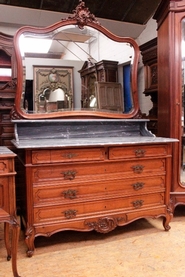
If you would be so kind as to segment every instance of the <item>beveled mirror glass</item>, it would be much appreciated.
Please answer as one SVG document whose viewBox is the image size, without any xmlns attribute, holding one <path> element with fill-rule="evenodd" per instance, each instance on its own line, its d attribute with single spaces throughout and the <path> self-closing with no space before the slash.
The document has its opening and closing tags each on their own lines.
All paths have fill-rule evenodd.
<svg viewBox="0 0 185 277">
<path fill-rule="evenodd" d="M 14 38 L 14 42 L 17 60 L 18 73 L 17 84 L 17 92 L 15 102 L 15 109 L 12 113 L 13 118 L 37 119 L 42 118 L 55 118 L 87 116 L 91 116 L 115 118 L 131 118 L 139 114 L 137 86 L 137 70 L 139 55 L 139 49 L 137 44 L 132 38 L 120 37 L 113 34 L 101 25 L 85 6 L 84 2 L 80 0 L 79 4 L 71 16 L 46 28 L 23 27 L 18 30 Z"/>
</svg>

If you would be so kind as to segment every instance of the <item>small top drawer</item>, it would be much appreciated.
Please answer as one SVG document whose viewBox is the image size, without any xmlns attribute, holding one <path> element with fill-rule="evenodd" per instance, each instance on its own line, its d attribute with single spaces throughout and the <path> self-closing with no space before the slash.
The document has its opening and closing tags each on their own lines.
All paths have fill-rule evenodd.
<svg viewBox="0 0 185 277">
<path fill-rule="evenodd" d="M 144 146 L 140 145 L 139 146 L 135 146 L 129 147 L 126 146 L 114 147 L 109 148 L 109 159 L 112 160 L 120 159 L 135 158 L 139 158 L 157 156 L 166 156 L 168 152 L 167 150 L 167 146 L 165 145 L 147 145 L 149 146 L 143 145 Z"/>
<path fill-rule="evenodd" d="M 102 146 L 102 148 L 93 148 L 73 149 L 73 148 L 57 150 L 38 150 L 32 151 L 32 164 L 52 163 L 62 162 L 81 161 L 91 161 L 96 160 L 96 161 L 105 159 L 105 150 Z"/>
<path fill-rule="evenodd" d="M 11 173 L 15 174 L 14 169 L 14 160 L 10 158 L 11 159 L 0 159 L 0 176 L 5 174 L 9 174 Z"/>
</svg>

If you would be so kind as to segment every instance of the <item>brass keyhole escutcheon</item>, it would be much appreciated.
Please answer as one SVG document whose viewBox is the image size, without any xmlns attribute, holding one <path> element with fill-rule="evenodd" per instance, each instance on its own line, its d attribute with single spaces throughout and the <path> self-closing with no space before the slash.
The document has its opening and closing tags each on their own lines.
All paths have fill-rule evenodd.
<svg viewBox="0 0 185 277">
<path fill-rule="evenodd" d="M 64 158 L 71 159 L 77 156 L 77 154 L 73 153 L 66 153 L 62 155 Z"/>
</svg>

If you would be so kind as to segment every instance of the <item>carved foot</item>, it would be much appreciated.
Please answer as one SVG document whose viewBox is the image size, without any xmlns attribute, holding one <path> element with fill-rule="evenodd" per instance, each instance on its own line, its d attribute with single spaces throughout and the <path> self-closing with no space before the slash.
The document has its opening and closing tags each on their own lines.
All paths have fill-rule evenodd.
<svg viewBox="0 0 185 277">
<path fill-rule="evenodd" d="M 169 225 L 169 223 L 173 217 L 173 211 L 172 213 L 173 209 L 172 210 L 173 206 L 173 202 L 170 198 L 170 200 L 167 206 L 167 213 L 165 218 L 163 218 L 163 224 L 165 231 L 169 231 L 171 228 Z"/>
<path fill-rule="evenodd" d="M 165 231 L 169 231 L 171 228 L 169 224 L 171 217 L 167 219 L 168 218 L 165 218 L 163 220 L 163 224 Z"/>
<path fill-rule="evenodd" d="M 34 252 L 34 250 L 30 250 L 28 249 L 26 253 L 28 257 L 32 257 Z"/>
<path fill-rule="evenodd" d="M 9 254 L 7 257 L 7 261 L 10 261 L 11 260 L 11 256 Z"/>
<path fill-rule="evenodd" d="M 34 252 L 35 247 L 34 244 L 35 235 L 34 228 L 32 227 L 27 227 L 25 235 L 26 236 L 25 238 L 25 242 L 28 248 L 27 252 L 26 252 L 28 257 L 32 257 Z"/>
</svg>

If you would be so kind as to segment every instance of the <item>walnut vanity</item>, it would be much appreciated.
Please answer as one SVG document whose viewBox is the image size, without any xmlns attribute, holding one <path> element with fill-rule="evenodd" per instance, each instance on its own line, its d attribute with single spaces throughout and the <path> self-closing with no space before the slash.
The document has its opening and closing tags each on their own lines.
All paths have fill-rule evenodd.
<svg viewBox="0 0 185 277">
<path fill-rule="evenodd" d="M 172 172 L 173 145 L 178 142 L 174 139 L 156 137 L 146 129 L 147 120 L 141 119 L 138 103 L 137 86 L 137 67 L 139 56 L 139 48 L 133 39 L 116 36 L 103 27 L 89 11 L 85 6 L 84 2 L 80 1 L 72 16 L 46 28 L 23 27 L 16 33 L 14 41 L 17 59 L 18 69 L 17 90 L 15 108 L 12 112 L 12 118 L 15 128 L 15 138 L 12 142 L 16 146 L 20 164 L 17 175 L 22 174 L 21 191 L 22 189 L 21 213 L 22 221 L 25 227 L 25 240 L 28 247 L 27 255 L 31 257 L 34 252 L 34 239 L 38 236 L 50 236 L 55 233 L 65 230 L 90 231 L 95 230 L 102 233 L 106 233 L 112 230 L 117 226 L 121 226 L 140 218 L 153 217 L 151 218 L 163 217 L 163 224 L 165 231 L 170 229 L 169 223 L 172 217 L 170 201 L 170 193 Z M 88 54 L 83 62 L 74 61 L 73 72 L 73 88 L 69 87 L 66 80 L 61 79 L 64 74 L 58 74 L 58 66 L 67 68 L 65 57 L 69 56 L 63 49 L 58 52 L 48 54 L 47 65 L 52 62 L 50 74 L 55 77 L 48 87 L 51 95 L 52 90 L 60 88 L 64 93 L 65 106 L 60 104 L 61 99 L 56 100 L 54 112 L 44 108 L 48 104 L 50 96 L 44 95 L 42 90 L 46 89 L 45 85 L 35 92 L 34 88 L 32 97 L 25 100 L 33 103 L 24 106 L 26 79 L 31 79 L 35 85 L 29 74 L 30 59 L 36 63 L 31 65 L 33 71 L 35 65 L 42 64 L 42 57 L 46 58 L 47 54 L 41 56 L 38 63 L 33 53 L 25 53 L 23 57 L 19 48 L 19 40 L 23 37 L 54 38 L 54 44 L 59 43 L 64 46 L 65 37 L 76 39 L 74 45 L 84 49 L 83 53 L 87 54 L 87 44 L 94 56 Z M 101 77 L 106 75 L 96 71 L 96 64 L 116 64 L 116 79 L 112 80 Z M 109 49 L 113 48 L 121 56 L 121 46 L 124 54 L 119 61 L 117 57 L 109 57 L 105 50 L 101 53 L 100 42 L 104 44 L 104 40 L 111 40 Z M 125 89 L 125 83 L 121 78 L 125 65 L 129 67 L 130 88 Z M 87 73 L 93 69 L 93 77 L 86 82 L 81 79 L 83 64 Z M 41 93 L 43 107 L 42 112 L 37 111 L 33 108 L 39 104 Z M 119 84 L 119 91 L 113 87 L 108 91 L 107 82 Z M 99 53 L 96 57 L 97 37 L 102 37 L 98 44 Z M 98 91 L 98 82 L 105 86 Z M 68 62 L 71 70 L 71 63 L 74 57 Z M 110 105 L 110 100 L 115 103 L 115 105 Z M 106 69 L 102 67 L 102 71 L 104 74 Z M 124 57 L 127 50 L 128 58 Z M 118 99 L 123 102 L 118 105 Z M 55 59 L 60 55 L 60 60 Z"/>
</svg>

